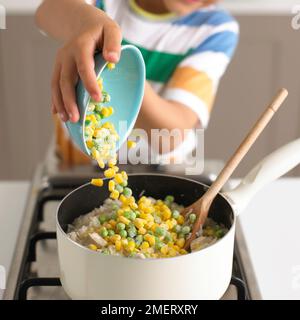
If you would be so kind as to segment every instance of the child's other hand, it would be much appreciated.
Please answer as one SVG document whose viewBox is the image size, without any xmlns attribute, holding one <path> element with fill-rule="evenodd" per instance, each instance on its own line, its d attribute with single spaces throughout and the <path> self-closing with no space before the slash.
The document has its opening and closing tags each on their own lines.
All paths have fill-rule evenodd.
<svg viewBox="0 0 300 320">
<path fill-rule="evenodd" d="M 96 80 L 96 76 L 94 70 L 94 54 L 96 49 L 102 50 L 104 59 L 113 63 L 117 63 L 120 57 L 121 43 L 121 31 L 117 24 L 101 11 L 91 6 L 86 6 L 82 9 L 86 10 L 85 20 L 80 24 L 80 28 L 74 31 L 73 37 L 68 41 L 65 44 L 57 53 L 51 86 L 52 94 L 52 113 L 59 113 L 60 117 L 63 121 L 68 121 L 77 122 L 79 119 L 79 114 L 75 96 L 75 86 L 78 80 L 78 75 L 82 80 L 85 87 L 94 101 L 101 101 L 101 93 Z"/>
</svg>

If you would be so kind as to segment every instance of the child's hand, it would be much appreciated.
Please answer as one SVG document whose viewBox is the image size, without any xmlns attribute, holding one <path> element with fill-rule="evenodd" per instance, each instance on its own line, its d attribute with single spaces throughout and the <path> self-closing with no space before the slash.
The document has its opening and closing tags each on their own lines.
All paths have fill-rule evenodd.
<svg viewBox="0 0 300 320">
<path fill-rule="evenodd" d="M 52 93 L 52 113 L 58 113 L 63 121 L 69 121 L 76 122 L 80 119 L 75 97 L 75 86 L 78 80 L 78 75 L 82 80 L 85 87 L 94 101 L 100 101 L 101 97 L 101 93 L 96 80 L 96 76 L 94 70 L 94 53 L 96 49 L 102 50 L 104 59 L 110 62 L 114 63 L 118 62 L 121 48 L 121 31 L 117 24 L 101 11 L 91 6 L 85 6 L 86 13 L 84 22 L 83 20 L 79 29 L 74 31 L 73 37 L 58 51 L 56 58 L 51 87 Z"/>
</svg>

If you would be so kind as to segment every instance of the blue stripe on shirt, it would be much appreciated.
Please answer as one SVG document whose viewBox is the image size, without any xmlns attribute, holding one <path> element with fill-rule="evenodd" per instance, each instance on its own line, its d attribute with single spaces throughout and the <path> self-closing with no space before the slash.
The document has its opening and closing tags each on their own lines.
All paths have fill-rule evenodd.
<svg viewBox="0 0 300 320">
<path fill-rule="evenodd" d="M 235 21 L 233 17 L 225 11 L 221 10 L 215 11 L 210 11 L 201 10 L 191 13 L 191 14 L 179 19 L 172 22 L 172 24 L 179 25 L 185 25 L 195 27 L 200 26 L 204 24 L 215 26 L 230 22 Z"/>
<path fill-rule="evenodd" d="M 208 51 L 224 53 L 226 55 L 230 58 L 232 57 L 237 46 L 238 40 L 238 34 L 231 31 L 224 31 L 215 34 L 209 37 L 202 43 L 196 48 L 192 51 L 192 54 L 205 52 Z"/>
</svg>

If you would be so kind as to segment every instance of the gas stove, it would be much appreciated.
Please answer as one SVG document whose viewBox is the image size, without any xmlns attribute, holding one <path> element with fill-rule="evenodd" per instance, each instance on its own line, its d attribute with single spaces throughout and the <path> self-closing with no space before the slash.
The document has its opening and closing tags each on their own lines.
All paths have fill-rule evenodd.
<svg viewBox="0 0 300 320">
<path fill-rule="evenodd" d="M 12 266 L 7 281 L 7 288 L 4 293 L 4 299 L 11 300 L 64 300 L 69 299 L 62 287 L 59 277 L 58 259 L 55 226 L 55 219 L 56 209 L 62 198 L 75 188 L 87 182 L 99 172 L 96 167 L 90 166 L 71 168 L 63 170 L 59 169 L 53 153 L 47 155 L 47 160 L 37 168 L 32 183 L 22 224 L 13 259 Z M 247 250 L 240 225 L 237 225 L 232 279 L 229 288 L 221 299 L 230 300 L 260 299 L 260 295 Z M 206 161 L 206 166 L 203 174 L 192 178 L 207 184 L 211 183 L 223 166 L 221 161 Z M 169 167 L 151 166 L 130 166 L 123 167 L 127 172 L 161 172 L 170 173 Z M 172 174 L 180 175 L 180 171 L 176 174 L 172 169 Z"/>
</svg>

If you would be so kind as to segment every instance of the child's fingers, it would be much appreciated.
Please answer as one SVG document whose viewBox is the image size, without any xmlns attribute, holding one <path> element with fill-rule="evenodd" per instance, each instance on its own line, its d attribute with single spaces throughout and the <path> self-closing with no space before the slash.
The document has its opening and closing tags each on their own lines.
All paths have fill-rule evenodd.
<svg viewBox="0 0 300 320">
<path fill-rule="evenodd" d="M 59 114 L 60 118 L 64 121 L 68 121 L 68 116 L 64 108 L 64 106 L 61 93 L 59 84 L 60 80 L 60 76 L 61 68 L 60 64 L 57 61 L 54 68 L 54 71 L 51 84 L 52 92 L 52 97 L 53 105 L 55 105 L 56 110 Z"/>
<path fill-rule="evenodd" d="M 52 114 L 55 114 L 53 115 L 57 114 L 57 111 L 55 106 L 53 102 L 51 104 L 51 110 Z"/>
<path fill-rule="evenodd" d="M 77 78 L 76 73 L 76 66 L 74 62 L 75 61 L 69 60 L 65 62 L 64 63 L 61 70 L 60 81 L 60 87 L 62 95 L 62 99 L 64 104 L 65 110 L 66 110 L 68 114 L 69 120 L 73 122 L 77 122 L 79 119 L 79 114 L 75 96 L 75 86 Z"/>
<path fill-rule="evenodd" d="M 118 62 L 120 57 L 121 45 L 122 35 L 120 29 L 117 25 L 112 23 L 113 24 L 105 24 L 103 32 L 104 32 L 103 53 L 104 59 L 108 61 L 113 63 L 117 63 Z"/>
<path fill-rule="evenodd" d="M 93 59 L 94 51 L 94 47 L 89 49 L 88 47 L 85 47 L 85 50 L 81 50 L 77 53 L 75 58 L 77 67 L 77 70 L 82 81 L 86 89 L 89 93 L 93 100 L 98 101 L 102 100 L 101 99 L 101 93 L 97 83 L 96 75 L 94 69 L 94 57 Z"/>
</svg>

